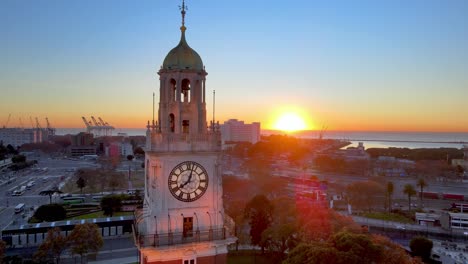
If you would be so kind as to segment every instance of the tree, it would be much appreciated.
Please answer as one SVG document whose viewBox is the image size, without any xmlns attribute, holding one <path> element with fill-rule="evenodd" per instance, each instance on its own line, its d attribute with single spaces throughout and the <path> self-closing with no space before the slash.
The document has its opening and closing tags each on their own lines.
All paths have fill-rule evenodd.
<svg viewBox="0 0 468 264">
<path fill-rule="evenodd" d="M 420 187 L 420 206 L 422 209 L 423 199 L 423 190 L 427 185 L 427 184 L 423 178 L 419 178 L 417 182 L 417 186 Z"/>
<path fill-rule="evenodd" d="M 283 261 L 283 264 L 301 264 L 305 263 L 324 264 L 334 264 L 341 263 L 339 260 L 343 257 L 343 253 L 340 252 L 328 244 L 326 243 L 312 242 L 314 243 L 307 243 L 301 244 L 296 247 L 290 251 L 285 261 Z"/>
<path fill-rule="evenodd" d="M 6 249 L 6 243 L 2 240 L 0 240 L 0 263 L 3 263 L 3 259 L 5 255 Z"/>
<path fill-rule="evenodd" d="M 415 195 L 416 194 L 416 190 L 414 189 L 413 185 L 409 184 L 406 184 L 404 187 L 403 193 L 407 195 L 408 195 L 408 209 L 410 212 L 411 208 L 411 197 Z"/>
<path fill-rule="evenodd" d="M 360 234 L 347 231 L 343 231 L 335 234 L 326 241 L 316 242 L 301 244 L 289 252 L 287 259 L 282 263 L 287 264 L 317 263 L 322 264 L 371 264 L 375 263 L 398 264 L 409 264 L 418 263 L 416 260 L 407 255 L 405 251 L 398 245 L 383 237 L 366 234 Z"/>
<path fill-rule="evenodd" d="M 387 188 L 386 193 L 388 200 L 389 212 L 391 212 L 392 208 L 392 197 L 394 190 L 394 184 L 392 182 L 388 182 L 387 184 Z"/>
<path fill-rule="evenodd" d="M 114 212 L 120 211 L 122 204 L 122 197 L 119 195 L 109 195 L 102 198 L 100 203 L 101 207 L 104 212 L 104 214 L 109 216 L 112 217 Z"/>
<path fill-rule="evenodd" d="M 49 229 L 46 237 L 42 244 L 39 246 L 38 250 L 35 255 L 35 258 L 39 260 L 44 260 L 47 256 L 52 255 L 55 259 L 55 264 L 59 264 L 62 253 L 69 247 L 69 242 L 66 236 L 63 236 L 60 228 L 56 227 L 55 228 Z"/>
<path fill-rule="evenodd" d="M 92 223 L 86 223 L 84 224 L 80 224 L 76 225 L 72 231 L 69 236 L 70 245 L 72 254 L 79 254 L 82 262 L 84 256 L 91 252 L 97 253 L 103 245 L 103 240 L 97 225 Z"/>
<path fill-rule="evenodd" d="M 250 200 L 247 204 L 244 211 L 244 216 L 249 219 L 251 244 L 261 246 L 263 254 L 264 252 L 265 245 L 262 241 L 262 233 L 271 225 L 273 213 L 273 206 L 269 200 L 263 195 L 257 195 Z"/>
<path fill-rule="evenodd" d="M 47 222 L 57 221 L 65 219 L 66 215 L 66 211 L 64 207 L 62 205 L 58 204 L 47 204 L 39 207 L 34 214 L 34 218 L 35 218 L 40 221 L 49 221 Z"/>
<path fill-rule="evenodd" d="M 144 148 L 138 147 L 134 149 L 134 153 L 137 155 L 144 155 L 145 153 L 146 152 L 142 149 Z"/>
<path fill-rule="evenodd" d="M 82 193 L 82 190 L 85 186 L 86 188 L 86 182 L 84 178 L 81 177 L 80 176 L 76 182 L 78 188 L 80 188 L 80 193 Z"/>
<path fill-rule="evenodd" d="M 12 157 L 12 162 L 15 163 L 19 163 L 26 162 L 26 157 L 23 155 L 16 155 Z"/>
<path fill-rule="evenodd" d="M 63 193 L 56 187 L 53 188 L 48 190 L 41 191 L 39 194 L 40 195 L 44 195 L 44 196 L 48 195 L 49 197 L 49 204 L 51 204 L 52 196 L 57 193 Z"/>
<path fill-rule="evenodd" d="M 10 144 L 9 143 L 6 147 L 9 154 L 17 155 L 18 153 L 18 151 Z"/>
<path fill-rule="evenodd" d="M 373 243 L 383 246 L 383 251 L 380 260 L 382 261 L 379 263 L 392 264 L 422 264 L 419 258 L 410 258 L 404 248 L 400 245 L 392 241 L 387 237 L 373 234 L 372 239 Z"/>
<path fill-rule="evenodd" d="M 271 226 L 266 229 L 262 234 L 262 243 L 265 244 L 269 251 L 278 254 L 281 259 L 284 257 L 284 253 L 288 250 L 292 250 L 299 243 L 298 234 L 297 236 L 298 231 L 296 213 L 296 208 L 293 200 L 288 198 L 283 197 L 272 201 L 274 208 L 280 208 L 282 209 L 275 212 Z"/>
<path fill-rule="evenodd" d="M 410 248 L 413 255 L 421 257 L 422 259 L 426 261 L 430 259 L 432 247 L 433 247 L 433 242 L 430 240 L 424 237 L 420 236 L 416 236 L 411 239 L 410 244 Z"/>
<path fill-rule="evenodd" d="M 347 260 L 346 263 L 370 263 L 382 263 L 381 260 L 383 250 L 383 246 L 380 245 L 373 242 L 370 235 L 364 234 L 357 234 L 346 231 L 342 231 L 337 233 L 331 237 L 330 241 L 334 248 L 342 252 L 346 252 L 348 255 L 344 258 Z"/>
<path fill-rule="evenodd" d="M 355 232 L 359 232 L 362 228 L 353 221 L 351 217 L 345 216 L 338 213 L 331 209 L 318 205 L 310 205 L 308 202 L 298 203 L 297 208 L 297 226 L 300 227 L 298 234 L 302 241 L 327 241 L 332 235 L 345 229 Z"/>
</svg>

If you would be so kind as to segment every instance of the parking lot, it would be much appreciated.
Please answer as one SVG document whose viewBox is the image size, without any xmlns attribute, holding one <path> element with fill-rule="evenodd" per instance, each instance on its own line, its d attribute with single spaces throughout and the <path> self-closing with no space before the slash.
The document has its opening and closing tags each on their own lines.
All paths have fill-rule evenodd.
<svg viewBox="0 0 468 264">
<path fill-rule="evenodd" d="M 11 223 L 25 223 L 27 219 L 33 211 L 34 208 L 44 204 L 49 203 L 49 196 L 38 195 L 41 191 L 50 189 L 54 187 L 60 187 L 68 179 L 73 175 L 76 169 L 83 168 L 97 167 L 99 165 L 92 161 L 61 159 L 54 159 L 47 157 L 39 157 L 37 165 L 17 172 L 6 171 L 0 173 L 0 230 Z M 21 203 L 25 203 L 25 209 L 20 213 L 14 213 L 14 207 Z M 55 201 L 59 197 L 54 197 Z"/>
</svg>

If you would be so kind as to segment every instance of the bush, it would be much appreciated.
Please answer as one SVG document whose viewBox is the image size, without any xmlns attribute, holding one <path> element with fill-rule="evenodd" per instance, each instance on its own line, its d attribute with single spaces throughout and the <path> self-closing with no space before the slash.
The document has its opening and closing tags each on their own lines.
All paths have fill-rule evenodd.
<svg viewBox="0 0 468 264">
<path fill-rule="evenodd" d="M 35 218 L 40 221 L 47 221 L 49 222 L 62 220 L 66 218 L 66 211 L 64 207 L 62 205 L 58 204 L 46 204 L 48 205 L 43 205 L 38 208 L 34 214 L 34 218 Z"/>
<path fill-rule="evenodd" d="M 410 240 L 410 248 L 413 255 L 421 257 L 424 260 L 429 260 L 430 258 L 431 251 L 433 246 L 433 242 L 430 240 L 424 237 L 420 236 L 417 236 Z"/>
<path fill-rule="evenodd" d="M 16 155 L 12 157 L 12 162 L 15 163 L 21 163 L 26 162 L 26 157 L 23 155 Z"/>
</svg>

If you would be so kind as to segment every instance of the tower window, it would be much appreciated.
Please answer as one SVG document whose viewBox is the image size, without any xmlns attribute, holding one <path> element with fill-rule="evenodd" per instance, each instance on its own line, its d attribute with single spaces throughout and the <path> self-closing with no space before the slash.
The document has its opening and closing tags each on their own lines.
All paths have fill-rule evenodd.
<svg viewBox="0 0 468 264">
<path fill-rule="evenodd" d="M 181 101 L 186 102 L 190 102 L 191 91 L 191 87 L 190 82 L 188 79 L 183 79 L 182 84 L 182 92 L 181 97 L 182 95 Z"/>
<path fill-rule="evenodd" d="M 183 220 L 183 237 L 192 237 L 193 235 L 193 217 L 184 217 Z"/>
<path fill-rule="evenodd" d="M 169 116 L 169 124 L 170 132 L 173 132 L 171 133 L 175 132 L 175 118 L 174 114 L 171 113 Z"/>
<path fill-rule="evenodd" d="M 175 100 L 176 102 L 177 98 L 176 81 L 173 79 L 171 79 L 170 83 L 170 87 L 171 97 L 174 102 Z"/>
<path fill-rule="evenodd" d="M 183 128 L 182 126 L 183 131 L 181 132 L 185 133 L 189 133 L 189 120 L 183 120 L 182 123 Z"/>
</svg>

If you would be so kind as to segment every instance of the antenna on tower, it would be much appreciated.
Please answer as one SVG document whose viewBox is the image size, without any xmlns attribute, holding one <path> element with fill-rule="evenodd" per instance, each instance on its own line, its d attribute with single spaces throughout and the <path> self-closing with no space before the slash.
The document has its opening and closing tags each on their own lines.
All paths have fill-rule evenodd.
<svg viewBox="0 0 468 264">
<path fill-rule="evenodd" d="M 155 116 L 155 94 L 153 91 L 153 107 L 152 116 L 152 120 L 153 130 L 155 126 L 154 114 Z"/>
<path fill-rule="evenodd" d="M 213 126 L 213 130 L 214 130 L 215 124 L 215 90 L 213 90 L 213 122 L 212 120 L 213 124 L 212 122 Z"/>
</svg>

